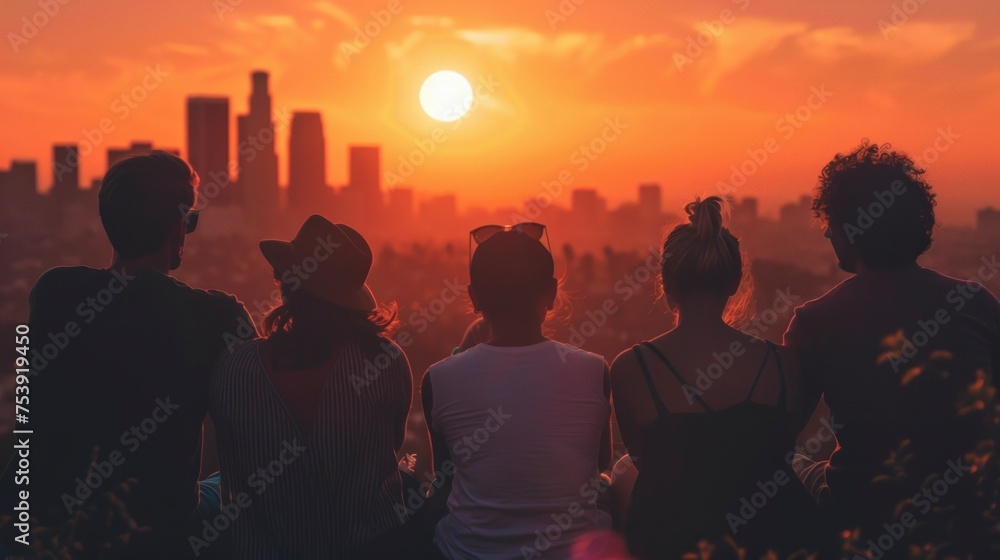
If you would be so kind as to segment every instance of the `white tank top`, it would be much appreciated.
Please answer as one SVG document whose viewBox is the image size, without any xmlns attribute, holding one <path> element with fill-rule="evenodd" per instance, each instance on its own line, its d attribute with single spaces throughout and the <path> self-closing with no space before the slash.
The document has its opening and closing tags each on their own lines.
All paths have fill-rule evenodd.
<svg viewBox="0 0 1000 560">
<path fill-rule="evenodd" d="M 611 518 L 596 506 L 602 491 L 597 459 L 603 431 L 608 425 L 611 407 L 604 393 L 604 358 L 562 343 L 547 341 L 525 347 L 499 347 L 481 344 L 432 366 L 429 370 L 433 393 L 432 428 L 444 435 L 455 467 L 453 486 L 448 502 L 450 513 L 437 525 L 435 541 L 448 557 L 480 559 L 567 558 L 572 541 L 590 530 L 610 528 Z"/>
</svg>

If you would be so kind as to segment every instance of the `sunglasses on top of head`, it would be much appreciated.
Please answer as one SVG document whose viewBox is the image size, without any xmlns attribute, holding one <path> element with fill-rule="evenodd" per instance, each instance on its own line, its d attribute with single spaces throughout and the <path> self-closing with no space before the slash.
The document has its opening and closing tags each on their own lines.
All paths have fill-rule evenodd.
<svg viewBox="0 0 1000 560">
<path fill-rule="evenodd" d="M 472 254 L 472 241 L 478 246 L 496 234 L 516 231 L 538 241 L 544 236 L 550 253 L 551 253 L 551 246 L 546 227 L 544 224 L 533 222 L 523 222 L 513 225 L 486 225 L 478 227 L 470 231 L 470 261 Z"/>
</svg>

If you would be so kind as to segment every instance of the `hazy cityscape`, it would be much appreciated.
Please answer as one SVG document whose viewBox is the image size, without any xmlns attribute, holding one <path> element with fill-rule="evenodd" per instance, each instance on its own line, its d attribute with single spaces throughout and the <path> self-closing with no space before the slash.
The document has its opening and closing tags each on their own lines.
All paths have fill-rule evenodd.
<svg viewBox="0 0 1000 560">
<path fill-rule="evenodd" d="M 198 206 L 203 211 L 197 232 L 187 240 L 183 265 L 174 276 L 195 287 L 220 289 L 238 295 L 258 322 L 279 301 L 273 280 L 255 245 L 260 238 L 290 238 L 306 216 L 315 212 L 358 227 L 371 242 L 376 255 L 370 283 L 379 300 L 397 302 L 402 329 L 413 343 L 406 351 L 416 376 L 449 354 L 474 316 L 463 289 L 468 281 L 468 231 L 479 224 L 530 221 L 545 222 L 569 305 L 550 323 L 553 336 L 611 358 L 632 342 L 662 332 L 673 321 L 657 294 L 658 252 L 663 232 L 678 220 L 681 209 L 663 208 L 663 186 L 653 183 L 637 185 L 634 200 L 611 209 L 597 188 L 571 188 L 556 181 L 540 187 L 538 195 L 520 205 L 490 209 L 471 207 L 462 212 L 456 194 L 419 199 L 413 186 L 394 184 L 396 178 L 384 169 L 379 145 L 351 145 L 346 160 L 350 181 L 333 187 L 325 180 L 327 163 L 322 117 L 316 111 L 274 116 L 267 72 L 252 73 L 248 114 L 236 115 L 237 159 L 231 162 L 229 98 L 191 96 L 186 101 L 187 144 L 184 150 L 138 140 L 128 146 L 104 148 L 107 167 L 128 156 L 161 148 L 186 158 L 202 178 Z M 0 281 L 0 321 L 9 329 L 27 319 L 29 292 L 36 278 L 51 267 L 68 265 L 107 266 L 111 253 L 96 210 L 100 178 L 83 179 L 78 172 L 79 157 L 99 157 L 100 141 L 89 144 L 54 144 L 52 173 L 38 170 L 34 161 L 16 160 L 0 173 L 0 247 L 8 270 Z M 727 192 L 732 205 L 728 226 L 742 238 L 742 247 L 752 263 L 758 317 L 745 327 L 761 337 L 779 342 L 795 306 L 818 296 L 845 278 L 822 231 L 812 218 L 809 185 L 802 185 L 802 198 L 784 204 L 775 218 L 761 215 L 758 198 Z M 938 228 L 935 244 L 921 262 L 953 276 L 975 279 L 1000 292 L 1000 276 L 977 277 L 984 263 L 994 263 L 1000 242 L 1000 211 L 986 206 L 977 213 L 975 228 Z M 287 185 L 280 185 L 274 139 L 278 127 L 287 129 L 289 159 Z M 0 407 L 0 431 L 9 438 L 13 406 Z M 421 415 L 414 410 L 413 430 L 423 430 Z M 2 395 L 9 401 L 11 377 L 6 376 Z M 206 457 L 206 470 L 215 469 L 214 457 Z M 42 195 L 40 181 L 52 181 Z M 8 349 L 0 358 L 13 359 Z"/>
</svg>

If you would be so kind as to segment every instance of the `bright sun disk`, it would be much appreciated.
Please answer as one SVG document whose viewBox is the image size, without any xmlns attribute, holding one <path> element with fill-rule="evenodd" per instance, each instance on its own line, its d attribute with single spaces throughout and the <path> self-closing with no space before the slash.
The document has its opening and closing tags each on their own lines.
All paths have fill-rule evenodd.
<svg viewBox="0 0 1000 560">
<path fill-rule="evenodd" d="M 467 79 L 455 71 L 443 70 L 431 74 L 424 82 L 421 88 L 419 97 L 421 106 L 428 115 L 437 120 L 447 122 L 455 121 L 465 115 L 471 107 L 473 102 L 473 90 Z"/>
</svg>

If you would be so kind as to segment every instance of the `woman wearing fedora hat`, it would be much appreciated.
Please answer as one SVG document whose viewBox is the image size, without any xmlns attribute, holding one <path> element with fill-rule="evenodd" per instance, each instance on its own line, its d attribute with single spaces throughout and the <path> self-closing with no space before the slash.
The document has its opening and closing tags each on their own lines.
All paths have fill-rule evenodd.
<svg viewBox="0 0 1000 560">
<path fill-rule="evenodd" d="M 404 521 L 402 488 L 396 453 L 402 445 L 412 392 L 410 367 L 402 349 L 385 337 L 396 322 L 394 307 L 379 306 L 365 282 L 372 263 L 372 253 L 366 240 L 356 230 L 315 215 L 308 218 L 292 241 L 261 241 L 260 248 L 281 287 L 282 303 L 265 317 L 265 338 L 242 342 L 219 359 L 212 382 L 210 410 L 216 424 L 224 511 L 238 510 L 229 529 L 234 556 L 243 559 L 352 558 L 376 539 L 399 530 Z"/>
</svg>

